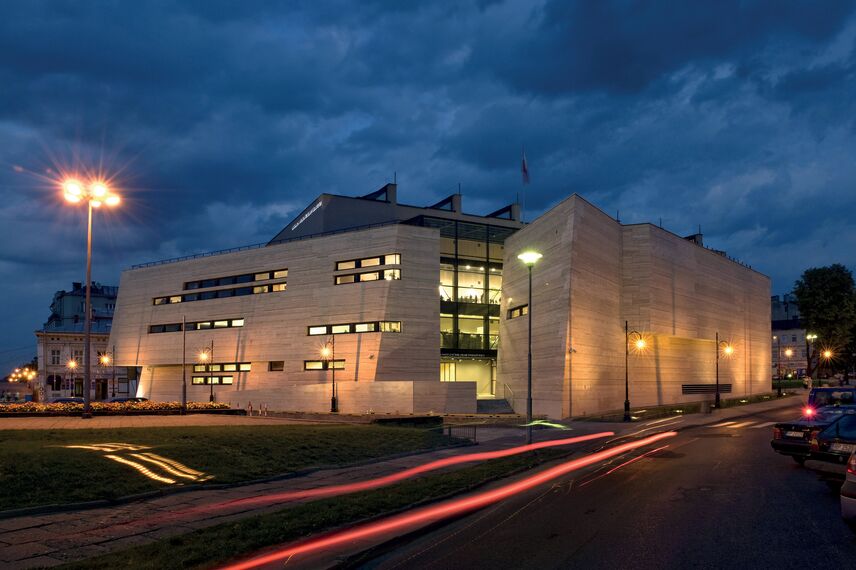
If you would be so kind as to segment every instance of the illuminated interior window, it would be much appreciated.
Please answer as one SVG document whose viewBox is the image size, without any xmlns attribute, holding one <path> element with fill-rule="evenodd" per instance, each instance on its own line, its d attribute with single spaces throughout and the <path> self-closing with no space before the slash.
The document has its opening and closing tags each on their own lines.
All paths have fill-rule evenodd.
<svg viewBox="0 0 856 570">
<path fill-rule="evenodd" d="M 334 368 L 338 370 L 345 368 L 345 359 L 337 359 L 335 360 L 308 360 L 304 361 L 304 370 L 326 370 Z"/>
</svg>

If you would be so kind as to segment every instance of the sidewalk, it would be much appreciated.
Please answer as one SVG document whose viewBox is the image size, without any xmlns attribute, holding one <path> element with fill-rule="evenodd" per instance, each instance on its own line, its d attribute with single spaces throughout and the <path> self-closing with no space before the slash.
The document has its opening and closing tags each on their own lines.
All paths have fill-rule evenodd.
<svg viewBox="0 0 856 570">
<path fill-rule="evenodd" d="M 110 551 L 147 543 L 260 513 L 276 511 L 311 499 L 296 500 L 268 505 L 231 505 L 216 511 L 205 511 L 207 505 L 262 495 L 356 482 L 391 474 L 437 459 L 463 454 L 504 449 L 522 444 L 525 431 L 519 428 L 490 425 L 478 430 L 479 446 L 448 449 L 393 459 L 355 467 L 323 470 L 300 477 L 217 490 L 197 490 L 103 508 L 0 519 L 0 566 L 7 568 L 25 568 L 57 565 L 65 562 L 93 557 Z M 573 422 L 568 430 L 535 430 L 535 441 L 570 437 L 605 431 L 614 431 L 617 437 L 659 429 L 676 429 L 719 422 L 732 418 L 790 406 L 799 407 L 798 398 L 788 398 L 722 410 L 718 412 L 638 423 Z M 566 448 L 578 450 L 605 443 L 603 439 Z M 231 418 L 254 423 L 260 419 Z M 72 421 L 79 418 L 60 418 Z"/>
</svg>

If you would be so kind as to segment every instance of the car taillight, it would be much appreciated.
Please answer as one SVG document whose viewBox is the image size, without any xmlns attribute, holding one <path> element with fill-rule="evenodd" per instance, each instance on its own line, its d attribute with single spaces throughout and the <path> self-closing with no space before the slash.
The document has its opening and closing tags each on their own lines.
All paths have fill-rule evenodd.
<svg viewBox="0 0 856 570">
<path fill-rule="evenodd" d="M 808 417 L 812 417 L 815 413 L 815 411 L 812 407 L 808 406 L 804 408 L 803 412 L 804 416 Z"/>
<path fill-rule="evenodd" d="M 773 438 L 776 439 L 782 439 L 782 429 L 778 428 L 773 428 Z"/>
<path fill-rule="evenodd" d="M 847 468 L 847 473 L 849 474 L 856 475 L 856 454 L 851 454 L 851 455 L 848 461 Z"/>
</svg>

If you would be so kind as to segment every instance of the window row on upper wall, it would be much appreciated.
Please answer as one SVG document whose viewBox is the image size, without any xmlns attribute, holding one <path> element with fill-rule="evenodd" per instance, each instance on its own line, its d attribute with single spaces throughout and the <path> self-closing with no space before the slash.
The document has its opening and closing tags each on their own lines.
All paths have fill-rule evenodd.
<svg viewBox="0 0 856 570">
<path fill-rule="evenodd" d="M 355 273 L 335 276 L 335 285 L 384 280 L 401 280 L 401 271 L 398 269 L 386 269 L 382 270 L 360 273 Z"/>
<path fill-rule="evenodd" d="M 385 265 L 396 265 L 400 264 L 400 254 L 388 254 L 364 258 L 341 261 L 336 261 L 336 271 L 340 271 L 361 268 L 371 267 Z"/>
<path fill-rule="evenodd" d="M 186 324 L 188 331 L 240 327 L 244 327 L 244 318 L 238 319 L 224 319 L 208 321 L 188 322 Z M 149 330 L 149 334 L 157 333 L 174 332 L 178 332 L 182 330 L 182 323 L 169 323 L 165 324 L 150 325 Z"/>
<path fill-rule="evenodd" d="M 521 305 L 508 309 L 507 314 L 507 319 L 511 319 L 523 316 L 528 314 L 528 305 Z"/>
<path fill-rule="evenodd" d="M 237 287 L 197 293 L 186 293 L 181 295 L 177 295 L 153 298 L 153 304 L 158 305 L 175 304 L 185 302 L 199 301 L 220 298 L 225 298 L 258 294 L 287 291 L 287 282 L 275 283 L 245 287 Z"/>
<path fill-rule="evenodd" d="M 401 321 L 374 321 L 368 322 L 311 326 L 307 327 L 307 334 L 311 336 L 318 335 L 359 333 L 378 332 L 401 332 Z"/>
<path fill-rule="evenodd" d="M 285 279 L 288 275 L 288 268 L 284 269 L 272 270 L 222 277 L 205 279 L 186 282 L 184 284 L 184 290 L 189 290 L 222 286 L 274 279 Z"/>
</svg>

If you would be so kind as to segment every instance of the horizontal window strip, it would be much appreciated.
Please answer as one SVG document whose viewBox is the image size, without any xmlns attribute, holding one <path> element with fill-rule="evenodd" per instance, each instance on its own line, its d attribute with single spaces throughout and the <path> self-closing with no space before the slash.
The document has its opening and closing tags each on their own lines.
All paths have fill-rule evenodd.
<svg viewBox="0 0 856 570">
<path fill-rule="evenodd" d="M 401 254 L 394 253 L 363 258 L 340 261 L 336 262 L 335 270 L 339 271 L 387 265 L 400 265 Z"/>
<path fill-rule="evenodd" d="M 371 321 L 366 322 L 326 325 L 307 326 L 307 335 L 312 336 L 334 334 L 348 334 L 378 332 L 390 332 L 401 333 L 401 321 Z"/>
<path fill-rule="evenodd" d="M 157 306 L 161 305 L 174 304 L 185 302 L 201 301 L 213 299 L 235 297 L 278 292 L 282 292 L 287 290 L 287 282 L 283 281 L 281 282 L 243 287 L 236 287 L 196 293 L 187 293 L 180 295 L 160 297 L 153 298 L 153 305 Z"/>
<path fill-rule="evenodd" d="M 348 274 L 335 276 L 335 284 L 337 285 L 364 282 L 386 280 L 401 280 L 401 271 L 398 269 L 386 269 L 382 270 L 369 272 Z"/>
<path fill-rule="evenodd" d="M 186 323 L 188 331 L 226 328 L 243 327 L 245 321 L 242 317 L 235 319 L 221 319 L 208 321 L 190 322 Z M 170 323 L 166 324 L 149 325 L 149 334 L 173 332 L 178 332 L 182 331 L 182 323 Z"/>
<path fill-rule="evenodd" d="M 183 289 L 188 290 L 223 286 L 244 283 L 251 283 L 257 281 L 286 278 L 288 274 L 288 268 L 274 270 L 266 270 L 250 273 L 213 278 L 209 278 L 186 282 L 185 281 Z"/>
<path fill-rule="evenodd" d="M 192 376 L 192 385 L 229 385 L 233 384 L 233 376 L 227 375 L 222 376 Z"/>
<path fill-rule="evenodd" d="M 234 362 L 230 363 L 193 364 L 193 373 L 204 372 L 246 372 L 251 371 L 251 363 L 247 362 Z"/>
<path fill-rule="evenodd" d="M 334 369 L 341 370 L 345 368 L 345 359 L 338 359 L 334 360 L 304 360 L 304 370 L 327 370 Z"/>
</svg>

